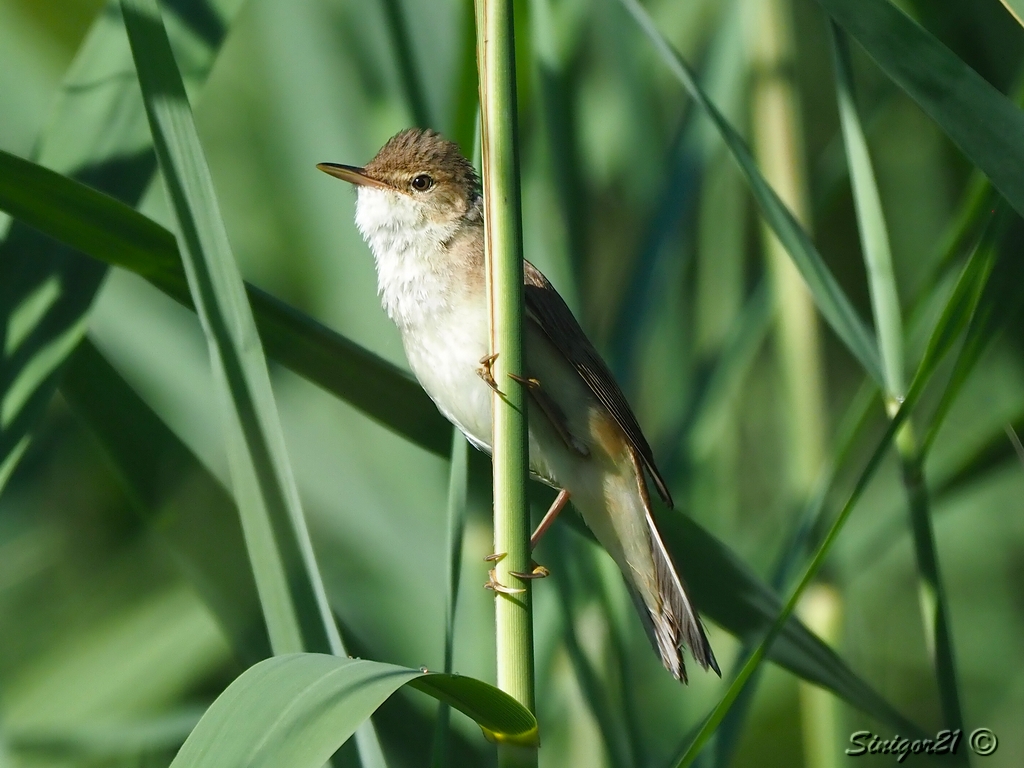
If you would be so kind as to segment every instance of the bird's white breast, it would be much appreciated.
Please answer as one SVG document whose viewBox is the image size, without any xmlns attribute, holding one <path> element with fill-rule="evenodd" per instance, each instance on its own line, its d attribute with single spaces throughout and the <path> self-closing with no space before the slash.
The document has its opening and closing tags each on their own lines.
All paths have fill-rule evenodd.
<svg viewBox="0 0 1024 768">
<path fill-rule="evenodd" d="M 489 352 L 488 325 L 484 293 L 461 290 L 464 277 L 454 273 L 451 258 L 443 250 L 454 234 L 456 225 L 440 225 L 428 220 L 418 203 L 406 195 L 363 186 L 359 190 L 356 211 L 356 224 L 374 254 L 378 276 L 378 291 L 385 311 L 400 329 L 409 365 L 425 390 L 445 416 L 457 425 L 477 447 L 489 450 L 491 439 L 491 391 L 477 373 L 481 359 Z"/>
<path fill-rule="evenodd" d="M 374 254 L 378 276 L 378 290 L 384 309 L 401 330 L 425 322 L 449 308 L 450 277 L 448 261 L 439 255 L 439 250 L 454 234 L 455 225 L 431 223 L 420 205 L 410 197 L 397 192 L 369 187 L 360 187 L 356 209 L 356 224 Z"/>
</svg>

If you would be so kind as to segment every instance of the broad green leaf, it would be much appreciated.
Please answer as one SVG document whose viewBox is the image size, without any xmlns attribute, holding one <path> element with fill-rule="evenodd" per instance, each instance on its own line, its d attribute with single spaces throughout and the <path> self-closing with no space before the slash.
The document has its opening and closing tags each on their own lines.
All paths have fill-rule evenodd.
<svg viewBox="0 0 1024 768">
<path fill-rule="evenodd" d="M 276 654 L 307 650 L 344 654 L 344 648 L 328 602 L 310 541 L 286 447 L 264 355 L 243 282 L 233 256 L 191 110 L 156 0 L 122 0 L 121 4 L 155 150 L 178 226 L 178 238 L 190 290 L 207 340 L 222 417 L 233 487 L 272 647 Z M 386 765 L 373 725 L 368 722 L 357 739 L 364 767 Z"/>
<path fill-rule="evenodd" d="M 750 151 L 739 134 L 704 92 L 690 67 L 657 29 L 647 11 L 635 0 L 619 0 L 649 38 L 667 66 L 711 120 L 745 176 L 765 219 L 789 254 L 804 280 L 821 314 L 872 378 L 879 382 L 883 380 L 878 351 L 871 334 L 842 290 L 805 232 L 760 172 Z"/>
<path fill-rule="evenodd" d="M 934 120 L 971 162 L 979 168 L 1018 213 L 1024 213 L 1024 113 L 939 41 L 888 0 L 818 0 L 819 4 L 862 46 L 888 76 L 912 98 Z"/>
<path fill-rule="evenodd" d="M 234 490 L 273 647 L 277 654 L 307 650 L 339 652 L 343 651 L 316 568 L 286 450 L 265 362 L 243 284 L 232 254 L 190 108 L 155 0 L 123 0 L 122 8 L 159 164 L 174 209 L 188 284 L 207 338 L 221 405 Z"/>
<path fill-rule="evenodd" d="M 0 491 L 28 444 L 32 430 L 52 396 L 65 360 L 85 332 L 87 314 L 107 270 L 102 264 L 86 259 L 15 221 L 0 245 L 0 340 L 4 364 L 0 373 Z M 153 177 L 155 164 L 138 92 L 131 75 L 132 65 L 117 2 L 110 0 L 95 22 L 67 74 L 49 124 L 37 145 L 35 160 L 97 188 L 131 205 L 135 205 Z M 184 0 L 176 3 L 175 44 L 188 54 L 190 88 L 203 83 L 241 0 Z"/>
<path fill-rule="evenodd" d="M 447 703 L 474 719 L 491 740 L 536 745 L 538 724 L 532 714 L 505 693 L 472 678 L 419 671 L 383 663 L 317 654 L 291 654 L 262 661 L 242 674 L 211 705 L 172 763 L 172 768 L 209 768 L 256 767 L 319 768 L 390 695 L 406 684 Z"/>
<path fill-rule="evenodd" d="M 84 185 L 0 150 L 0 206 L 25 224 L 96 259 L 135 272 L 184 305 L 193 308 L 175 237 L 163 227 L 131 208 Z M 433 453 L 448 456 L 450 428 L 418 384 L 407 373 L 255 287 L 246 286 L 261 338 L 270 356 Z"/>
</svg>

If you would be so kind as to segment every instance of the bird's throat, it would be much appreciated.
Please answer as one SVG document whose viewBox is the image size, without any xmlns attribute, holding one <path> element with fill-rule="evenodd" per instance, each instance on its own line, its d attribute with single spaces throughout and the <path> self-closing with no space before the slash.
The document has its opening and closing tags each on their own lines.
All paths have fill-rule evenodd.
<svg viewBox="0 0 1024 768">
<path fill-rule="evenodd" d="M 398 192 L 361 187 L 357 201 L 356 224 L 374 255 L 378 277 L 378 290 L 383 307 L 391 319 L 404 331 L 436 321 L 464 302 L 466 290 L 483 290 L 482 227 L 477 217 L 467 216 L 451 219 L 432 216 L 412 199 Z"/>
</svg>

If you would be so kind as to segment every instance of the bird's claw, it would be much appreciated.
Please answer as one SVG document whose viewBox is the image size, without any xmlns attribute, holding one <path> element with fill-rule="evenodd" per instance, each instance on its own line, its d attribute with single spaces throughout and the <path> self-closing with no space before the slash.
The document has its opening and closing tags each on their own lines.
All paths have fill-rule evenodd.
<svg viewBox="0 0 1024 768">
<path fill-rule="evenodd" d="M 500 395 L 503 395 L 498 387 L 493 375 L 493 362 L 498 358 L 498 353 L 494 353 L 480 358 L 480 366 L 477 370 L 478 375 L 489 387 L 492 390 Z"/>
<path fill-rule="evenodd" d="M 526 592 L 526 588 L 514 588 L 505 586 L 497 582 L 496 569 L 489 570 L 489 581 L 484 586 L 485 588 L 502 594 L 511 595 L 520 594 Z"/>
<path fill-rule="evenodd" d="M 508 377 L 532 390 L 540 390 L 541 384 L 537 378 L 522 377 L 515 374 L 509 373 Z"/>
<path fill-rule="evenodd" d="M 550 575 L 550 571 L 544 566 L 531 561 L 532 570 L 528 573 L 510 571 L 510 574 L 517 577 L 517 578 L 530 580 L 544 578 Z"/>
<path fill-rule="evenodd" d="M 525 572 L 509 571 L 510 575 L 523 580 L 532 580 L 546 577 L 550 575 L 550 571 L 543 566 L 531 560 L 531 572 Z M 484 586 L 488 589 L 504 594 L 520 594 L 527 591 L 523 588 L 515 588 L 504 586 L 498 582 L 495 569 L 489 570 L 489 580 Z M 483 559 L 488 562 L 499 562 L 507 556 L 506 552 L 490 554 Z"/>
</svg>

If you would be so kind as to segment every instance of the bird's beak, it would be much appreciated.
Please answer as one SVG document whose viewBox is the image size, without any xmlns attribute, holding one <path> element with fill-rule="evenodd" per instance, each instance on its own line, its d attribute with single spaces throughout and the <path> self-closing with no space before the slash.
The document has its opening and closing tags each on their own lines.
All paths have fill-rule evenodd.
<svg viewBox="0 0 1024 768">
<path fill-rule="evenodd" d="M 382 182 L 367 176 L 363 168 L 332 163 L 319 163 L 316 167 L 320 170 L 330 175 L 358 186 L 366 186 L 387 189 L 391 188 Z"/>
</svg>

